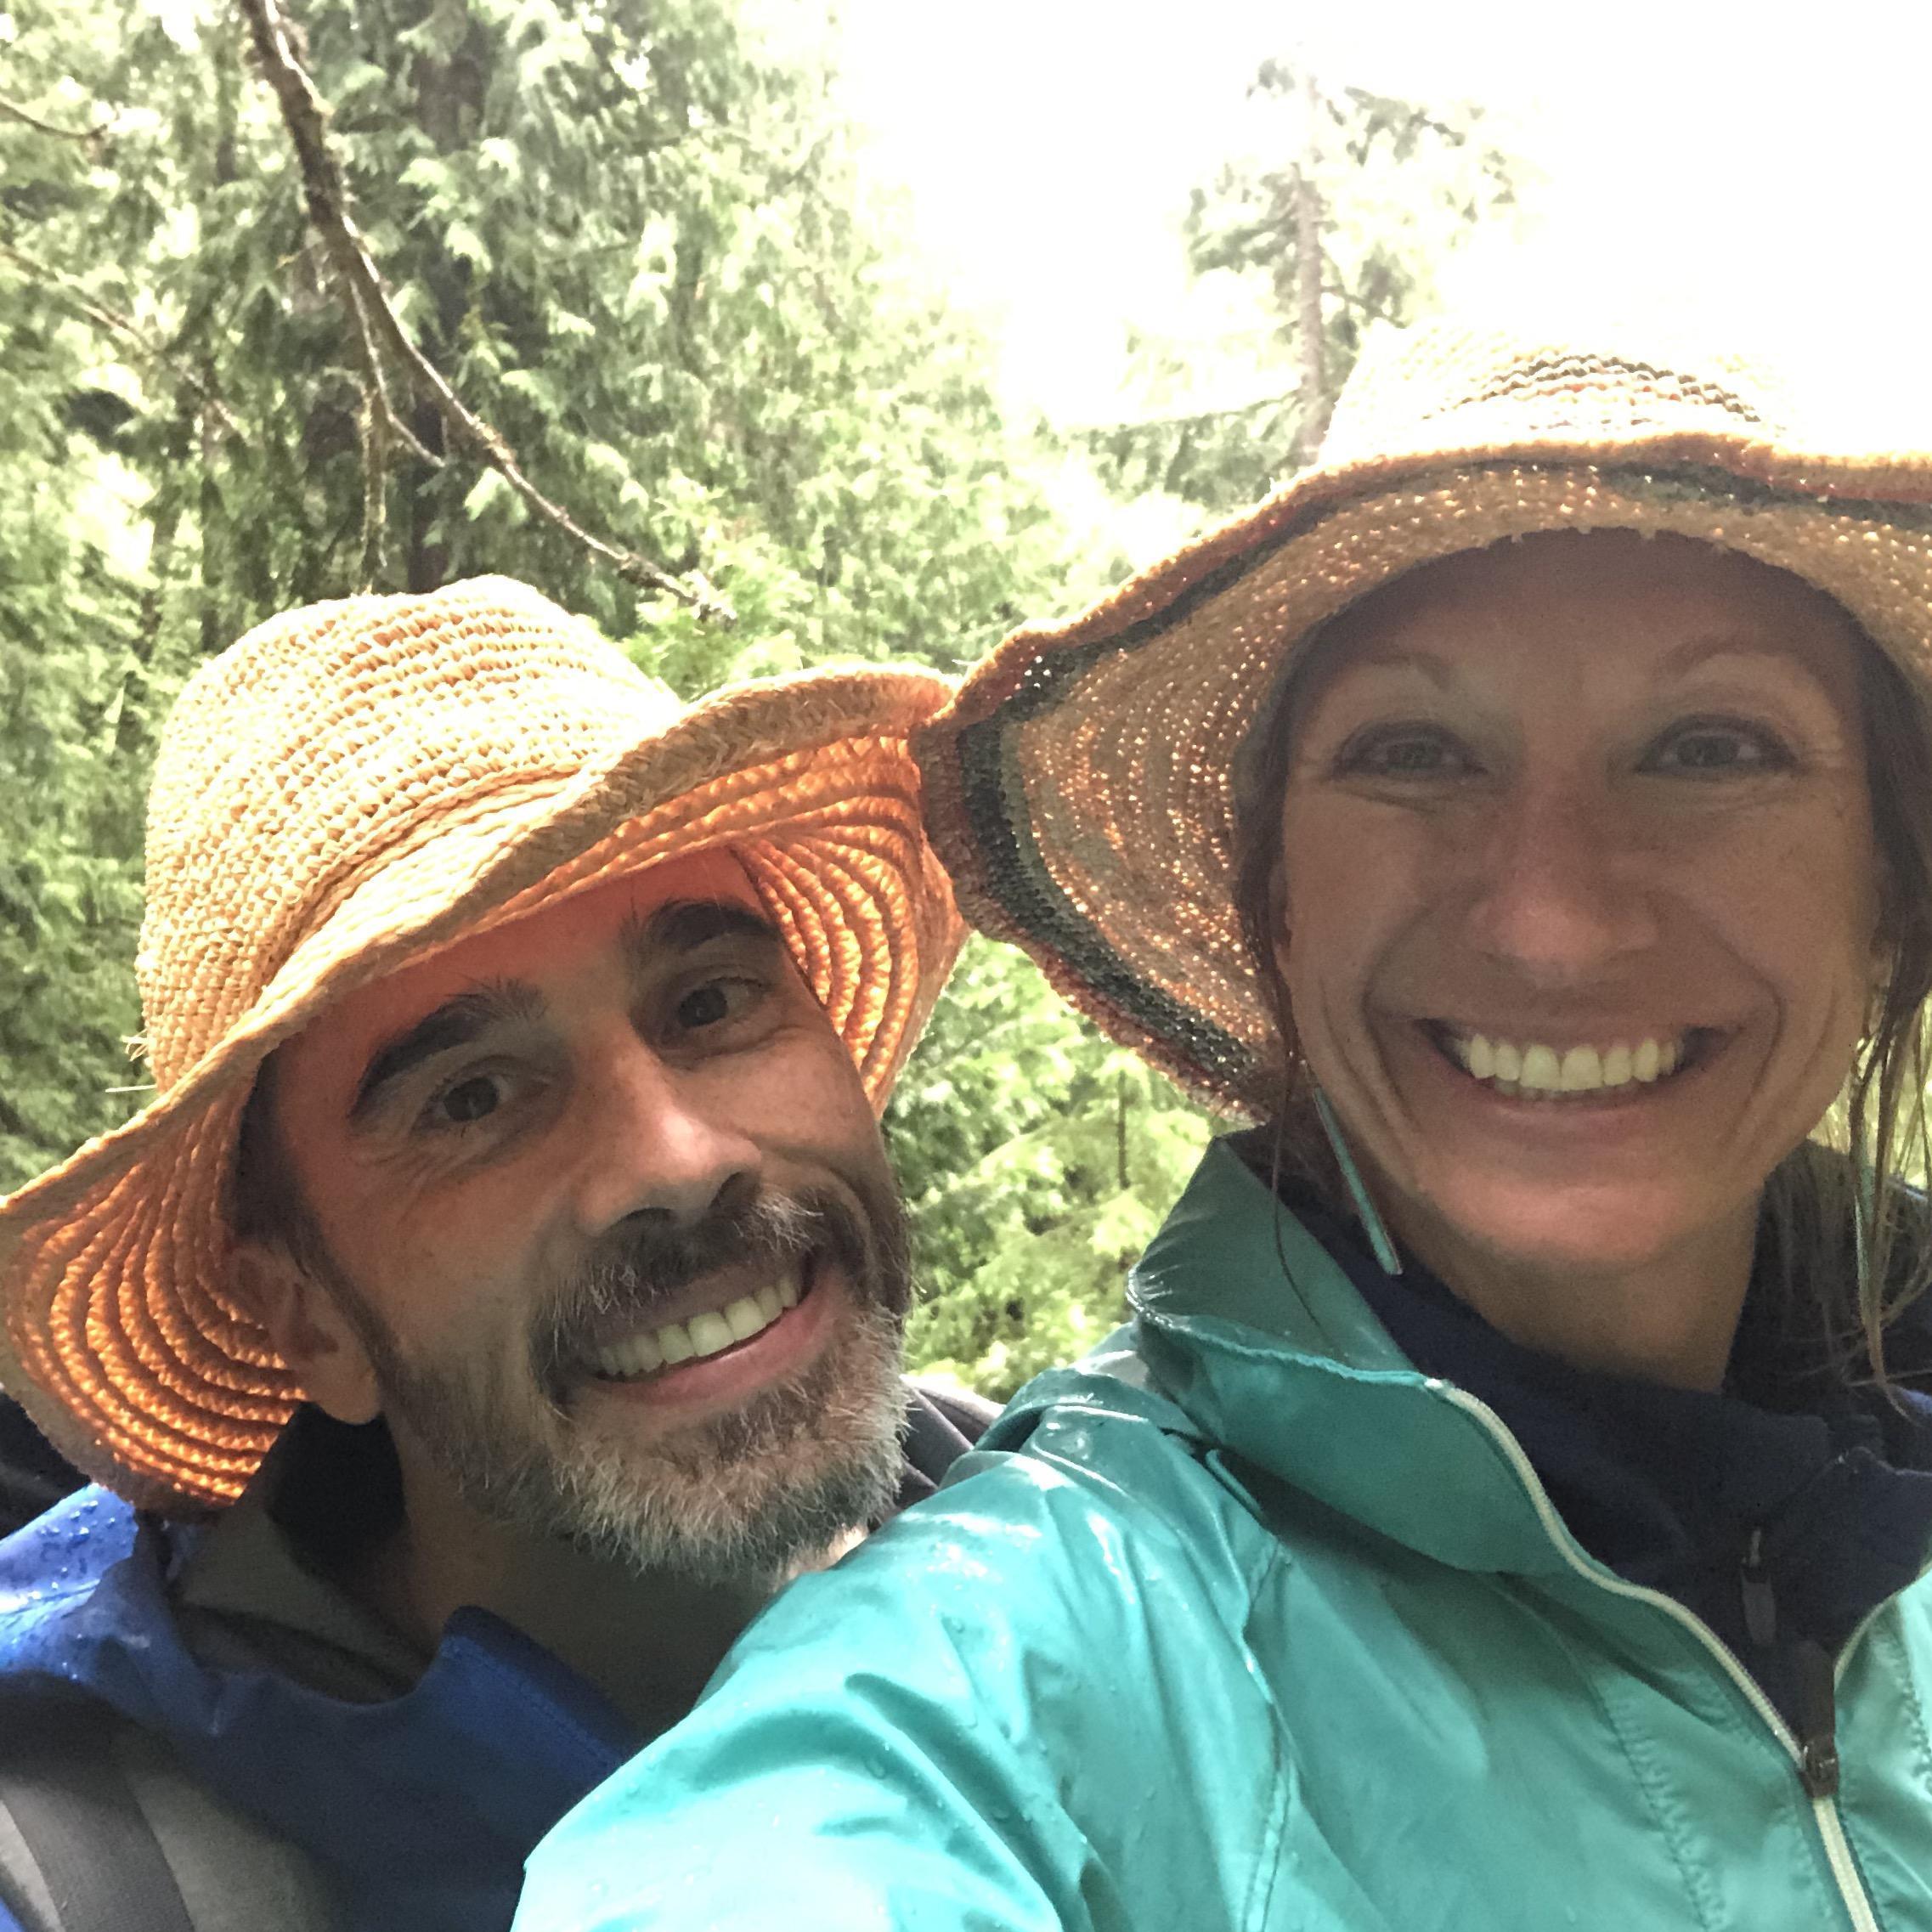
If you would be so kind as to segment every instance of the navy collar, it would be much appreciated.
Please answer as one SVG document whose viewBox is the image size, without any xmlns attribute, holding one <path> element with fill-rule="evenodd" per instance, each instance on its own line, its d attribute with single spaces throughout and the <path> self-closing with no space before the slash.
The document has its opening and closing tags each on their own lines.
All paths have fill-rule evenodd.
<svg viewBox="0 0 1932 1932">
<path fill-rule="evenodd" d="M 1409 1257 L 1399 1278 L 1385 1275 L 1355 1225 L 1337 1217 L 1302 1183 L 1282 1180 L 1283 1201 L 1341 1267 L 1396 1344 L 1421 1372 L 1451 1382 L 1485 1403 L 1516 1437 L 1573 1535 L 1617 1573 L 1683 1602 L 1729 1644 L 1787 1715 L 1793 1697 L 1782 1653 L 1804 1641 L 1835 1653 L 1867 1614 L 1919 1574 L 1932 1544 L 1932 1399 L 1906 1387 L 1895 1404 L 1878 1391 L 1849 1386 L 1806 1341 L 1782 1329 L 1773 1296 L 1754 1287 L 1746 1303 L 1724 1390 L 1705 1394 L 1582 1370 L 1509 1341 Z M 1746 1569 L 1769 1588 L 1777 1612 L 1771 1641 L 1746 1618 Z M 1236 1137 L 1235 1151 L 1267 1180 L 1270 1138 L 1260 1132 Z M 1899 1354 L 1921 1360 L 1924 1336 L 1901 1336 Z"/>
</svg>

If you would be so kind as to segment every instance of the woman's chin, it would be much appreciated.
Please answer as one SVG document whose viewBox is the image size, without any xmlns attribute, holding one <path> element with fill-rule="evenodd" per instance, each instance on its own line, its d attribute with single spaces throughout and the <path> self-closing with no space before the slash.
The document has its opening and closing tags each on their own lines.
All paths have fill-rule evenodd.
<svg viewBox="0 0 1932 1932">
<path fill-rule="evenodd" d="M 1682 1199 L 1669 1178 L 1620 1178 L 1615 1183 L 1579 1182 L 1568 1185 L 1526 1184 L 1519 1178 L 1465 1176 L 1431 1187 L 1426 1208 L 1404 1216 L 1420 1257 L 1455 1287 L 1457 1276 L 1471 1265 L 1515 1274 L 1573 1276 L 1623 1275 L 1654 1266 L 1698 1241 L 1699 1232 L 1729 1231 L 1734 1217 L 1722 1203 Z"/>
</svg>

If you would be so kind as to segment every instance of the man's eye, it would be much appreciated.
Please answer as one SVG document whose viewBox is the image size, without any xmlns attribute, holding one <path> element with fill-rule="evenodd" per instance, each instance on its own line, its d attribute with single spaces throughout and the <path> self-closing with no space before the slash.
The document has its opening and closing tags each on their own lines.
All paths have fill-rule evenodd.
<svg viewBox="0 0 1932 1932">
<path fill-rule="evenodd" d="M 688 1032 L 712 1028 L 749 1010 L 757 998 L 760 983 L 744 978 L 720 978 L 693 987 L 681 996 L 673 1011 L 677 1026 Z"/>
<path fill-rule="evenodd" d="M 504 1076 L 492 1072 L 466 1075 L 434 1095 L 426 1112 L 427 1123 L 433 1128 L 472 1125 L 494 1113 L 506 1099 Z"/>
<path fill-rule="evenodd" d="M 1788 748 L 1773 734 L 1760 727 L 1726 720 L 1689 723 L 1665 735 L 1646 755 L 1640 769 L 1657 774 L 1700 778 L 1765 773 L 1789 769 L 1795 761 Z"/>
</svg>

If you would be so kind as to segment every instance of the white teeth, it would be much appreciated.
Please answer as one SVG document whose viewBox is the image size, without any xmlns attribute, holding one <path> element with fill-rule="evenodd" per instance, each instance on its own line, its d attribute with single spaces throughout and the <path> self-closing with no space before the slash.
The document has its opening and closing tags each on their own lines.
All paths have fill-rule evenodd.
<svg viewBox="0 0 1932 1932">
<path fill-rule="evenodd" d="M 734 1302 L 721 1312 L 734 1341 L 743 1341 L 760 1331 L 767 1324 L 768 1319 L 760 1308 L 756 1296 L 747 1296 Z"/>
<path fill-rule="evenodd" d="M 1526 1088 L 1550 1091 L 1557 1089 L 1561 1083 L 1560 1063 L 1555 1051 L 1547 1046 L 1532 1045 L 1523 1050 L 1519 1083 Z"/>
<path fill-rule="evenodd" d="M 1521 1045 L 1476 1034 L 1448 1036 L 1450 1052 L 1474 1078 L 1540 1098 L 1556 1094 L 1581 1093 L 1624 1087 L 1633 1082 L 1649 1083 L 1675 1072 L 1684 1056 L 1683 1038 L 1645 1038 L 1634 1046 L 1621 1042 L 1602 1049 L 1585 1045 L 1560 1050 L 1540 1042 Z"/>
<path fill-rule="evenodd" d="M 731 1346 L 736 1338 L 722 1314 L 709 1311 L 692 1316 L 686 1325 L 694 1354 L 701 1358 L 720 1353 Z"/>
<path fill-rule="evenodd" d="M 1601 1059 L 1595 1048 L 1585 1046 L 1572 1048 L 1563 1055 L 1560 1070 L 1560 1090 L 1568 1093 L 1601 1088 L 1604 1083 Z"/>
<path fill-rule="evenodd" d="M 595 1351 L 589 1360 L 596 1372 L 612 1379 L 630 1380 L 718 1353 L 755 1336 L 799 1302 L 802 1289 L 802 1263 L 788 1263 L 777 1279 L 718 1309 L 698 1313 L 686 1322 L 664 1325 L 652 1333 L 631 1336 Z"/>
</svg>

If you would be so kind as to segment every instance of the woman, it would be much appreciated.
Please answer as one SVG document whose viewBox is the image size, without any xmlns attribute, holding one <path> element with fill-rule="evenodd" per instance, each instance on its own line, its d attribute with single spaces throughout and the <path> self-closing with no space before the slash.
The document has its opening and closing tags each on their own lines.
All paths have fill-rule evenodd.
<svg viewBox="0 0 1932 1932">
<path fill-rule="evenodd" d="M 597 1926 L 1190 1929 L 1907 1928 L 1932 1924 L 1932 1405 L 1911 1392 L 1926 1268 L 1923 1019 L 1932 977 L 1932 464 L 1826 453 L 1740 370 L 1439 332 L 1404 337 L 1351 383 L 1319 467 L 1064 630 L 1020 634 L 977 671 L 924 749 L 931 812 L 969 912 L 1030 950 L 1067 996 L 1121 1038 L 1260 1127 L 1217 1144 L 1133 1279 L 1133 1321 L 1095 1359 L 1033 1383 L 947 1489 L 765 1616 L 686 1726 L 584 1804 L 537 1853 L 519 1925 L 529 1932 Z"/>
</svg>

